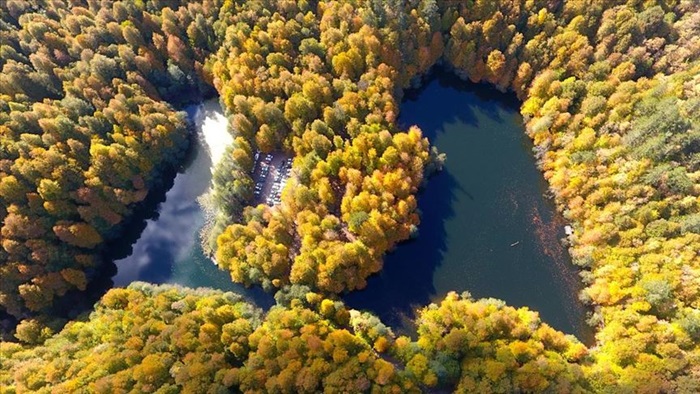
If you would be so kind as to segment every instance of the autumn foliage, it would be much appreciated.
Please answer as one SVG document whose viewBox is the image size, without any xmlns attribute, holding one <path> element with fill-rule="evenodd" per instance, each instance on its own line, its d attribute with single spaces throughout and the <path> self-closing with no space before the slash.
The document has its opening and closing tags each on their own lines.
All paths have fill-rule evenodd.
<svg viewBox="0 0 700 394">
<path fill-rule="evenodd" d="M 157 7 L 154 2 L 82 2 L 9 0 L 0 3 L 2 50 L 0 54 L 0 203 L 2 247 L 0 251 L 0 310 L 17 317 L 48 312 L 56 300 L 71 290 L 85 290 L 87 282 L 95 277 L 103 265 L 103 243 L 121 236 L 124 226 L 150 191 L 162 184 L 161 175 L 181 161 L 188 144 L 188 125 L 184 114 L 173 109 L 185 92 L 207 91 L 202 64 L 216 43 L 211 26 L 218 4 L 208 1 L 198 4 L 169 2 L 170 7 Z"/>
<path fill-rule="evenodd" d="M 700 4 L 690 0 L 375 1 L 227 1 L 9 0 L 0 3 L 0 237 L 0 312 L 20 321 L 12 334 L 23 343 L 0 343 L 0 384 L 11 391 L 200 392 L 229 390 L 309 392 L 324 391 L 406 392 L 433 389 L 480 392 L 699 392 L 700 382 Z M 419 312 L 416 338 L 397 337 L 373 316 L 345 309 L 336 296 L 365 286 L 367 277 L 381 270 L 383 255 L 411 235 L 418 224 L 417 192 L 431 170 L 440 166 L 440 157 L 416 127 L 401 131 L 396 124 L 404 89 L 417 85 L 434 64 L 441 64 L 465 79 L 492 84 L 518 95 L 537 159 L 558 206 L 571 225 L 570 252 L 586 286 L 580 297 L 595 310 L 589 321 L 597 330 L 595 346 L 590 349 L 541 322 L 535 312 L 453 294 Z M 53 305 L 69 292 L 84 291 L 101 269 L 104 244 L 121 236 L 125 225 L 167 171 L 181 161 L 188 145 L 186 116 L 173 106 L 217 91 L 236 137 L 216 170 L 209 202 L 214 221 L 205 234 L 205 246 L 236 282 L 279 291 L 281 303 L 264 315 L 235 295 L 138 284 L 108 292 L 91 315 L 67 324 L 50 320 Z M 293 170 L 278 207 L 250 206 L 254 151 L 283 151 L 294 157 Z"/>
<path fill-rule="evenodd" d="M 0 343 L 0 384 L 6 392 L 129 392 L 222 392 L 231 386 L 235 360 L 244 360 L 248 351 L 248 337 L 260 323 L 261 311 L 251 305 L 235 294 L 203 289 L 195 291 L 172 286 L 154 286 L 143 283 L 135 283 L 125 289 L 111 289 L 102 299 L 88 319 L 69 323 L 63 330 L 38 347 L 24 348 L 14 343 Z"/>
</svg>

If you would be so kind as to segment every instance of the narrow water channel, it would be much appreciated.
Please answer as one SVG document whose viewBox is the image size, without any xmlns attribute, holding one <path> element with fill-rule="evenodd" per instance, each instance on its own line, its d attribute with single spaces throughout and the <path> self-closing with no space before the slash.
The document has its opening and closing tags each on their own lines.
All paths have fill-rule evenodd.
<svg viewBox="0 0 700 394">
<path fill-rule="evenodd" d="M 502 94 L 487 86 L 464 83 L 447 72 L 436 72 L 419 90 L 407 92 L 398 122 L 403 129 L 418 124 L 429 141 L 448 156 L 444 170 L 429 180 L 427 187 L 419 196 L 421 219 L 418 238 L 400 245 L 386 257 L 383 272 L 369 279 L 367 289 L 346 295 L 344 299 L 349 306 L 373 311 L 387 323 L 398 326 L 412 316 L 415 308 L 441 299 L 449 291 L 468 291 L 476 298 L 498 298 L 515 307 L 527 306 L 539 313 L 545 322 L 588 343 L 592 341 L 592 330 L 585 324 L 586 310 L 578 300 L 578 294 L 582 287 L 578 273 L 560 239 L 565 237 L 563 218 L 557 213 L 553 202 L 545 197 L 547 185 L 535 162 L 530 141 L 526 135 L 515 97 Z"/>
<path fill-rule="evenodd" d="M 227 130 L 227 121 L 217 100 L 209 100 L 200 105 L 189 107 L 186 112 L 194 122 L 197 134 L 193 141 L 189 157 L 182 171 L 175 177 L 173 185 L 166 193 L 165 200 L 159 204 L 157 213 L 154 218 L 148 220 L 140 237 L 132 246 L 128 257 L 115 261 L 117 273 L 113 278 L 114 285 L 123 287 L 134 281 L 144 281 L 157 284 L 167 283 L 178 284 L 189 287 L 209 287 L 227 291 L 233 291 L 244 295 L 264 308 L 273 302 L 272 297 L 258 288 L 247 289 L 240 285 L 232 282 L 229 273 L 219 270 L 209 257 L 204 255 L 199 240 L 199 233 L 205 221 L 203 212 L 197 200 L 202 195 L 207 192 L 211 184 L 213 163 L 217 163 L 222 157 L 227 146 L 232 143 L 232 136 Z"/>
</svg>

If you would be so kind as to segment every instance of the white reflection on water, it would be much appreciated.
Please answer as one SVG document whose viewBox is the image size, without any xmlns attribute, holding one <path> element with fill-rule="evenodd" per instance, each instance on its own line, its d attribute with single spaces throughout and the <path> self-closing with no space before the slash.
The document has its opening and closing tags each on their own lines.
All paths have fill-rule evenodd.
<svg viewBox="0 0 700 394">
<path fill-rule="evenodd" d="M 209 100 L 194 110 L 190 108 L 197 131 L 197 138 L 192 161 L 184 173 L 177 174 L 173 186 L 166 194 L 166 201 L 160 204 L 158 216 L 148 222 L 138 241 L 132 246 L 133 252 L 126 258 L 116 261 L 118 272 L 113 279 L 115 286 L 125 286 L 136 280 L 158 283 L 169 283 L 175 267 L 179 264 L 187 264 L 192 250 L 199 241 L 198 234 L 204 223 L 203 213 L 196 199 L 209 189 L 214 163 L 221 159 L 227 146 L 233 142 L 233 137 L 227 132 L 227 122 L 216 100 Z"/>
<path fill-rule="evenodd" d="M 227 147 L 233 143 L 233 136 L 227 131 L 228 124 L 227 120 L 221 111 L 219 103 L 214 100 L 209 100 L 202 105 L 195 116 L 195 123 L 209 151 L 209 156 L 212 163 L 216 164 L 221 160 Z M 215 168 L 212 164 L 211 171 Z"/>
</svg>

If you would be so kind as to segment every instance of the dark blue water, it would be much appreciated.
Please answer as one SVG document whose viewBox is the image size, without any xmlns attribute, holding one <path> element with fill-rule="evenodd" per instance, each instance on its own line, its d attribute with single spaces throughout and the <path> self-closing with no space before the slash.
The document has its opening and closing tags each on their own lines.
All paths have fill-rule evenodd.
<svg viewBox="0 0 700 394">
<path fill-rule="evenodd" d="M 386 257 L 383 272 L 369 279 L 367 288 L 343 297 L 349 306 L 373 311 L 389 324 L 399 327 L 413 315 L 416 308 L 441 299 L 449 291 L 468 291 L 476 298 L 499 298 L 516 307 L 526 306 L 540 313 L 543 320 L 555 328 L 589 342 L 592 330 L 585 323 L 586 311 L 577 298 L 582 287 L 578 274 L 561 242 L 566 224 L 556 212 L 553 202 L 545 197 L 546 183 L 534 160 L 531 143 L 526 135 L 515 97 L 503 94 L 483 85 L 468 84 L 442 71 L 425 81 L 422 89 L 408 92 L 401 108 L 399 125 L 404 129 L 417 124 L 431 143 L 448 156 L 444 170 L 433 177 L 419 196 L 421 219 L 418 238 L 400 245 Z"/>
</svg>

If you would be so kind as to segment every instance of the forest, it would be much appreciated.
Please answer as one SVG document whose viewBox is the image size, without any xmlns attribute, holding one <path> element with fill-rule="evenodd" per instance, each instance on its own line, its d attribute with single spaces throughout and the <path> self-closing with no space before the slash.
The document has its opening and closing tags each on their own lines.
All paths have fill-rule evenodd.
<svg viewBox="0 0 700 394">
<path fill-rule="evenodd" d="M 693 0 L 333 0 L 8 0 L 0 3 L 0 242 L 0 392 L 303 392 L 419 392 L 437 389 L 457 392 L 700 393 L 700 3 Z M 593 310 L 588 323 L 597 329 L 594 347 L 553 329 L 527 308 L 514 309 L 497 300 L 453 294 L 416 312 L 414 335 L 396 335 L 374 315 L 345 308 L 338 295 L 366 287 L 368 277 L 381 271 L 384 254 L 414 235 L 419 222 L 418 192 L 445 160 L 415 126 L 402 131 L 396 123 L 404 90 L 418 86 L 434 65 L 445 67 L 466 80 L 491 84 L 518 96 L 534 153 L 560 211 L 573 226 L 569 249 L 585 287 L 579 298 Z M 203 245 L 233 281 L 275 292 L 276 305 L 266 312 L 233 293 L 138 283 L 109 290 L 89 312 L 73 312 L 69 306 L 105 274 L 109 243 L 120 238 L 147 198 L 185 158 L 192 128 L 181 106 L 218 94 L 235 136 L 215 174 Z M 294 156 L 292 176 L 277 207 L 251 206 L 253 152 L 281 151 Z"/>
</svg>

